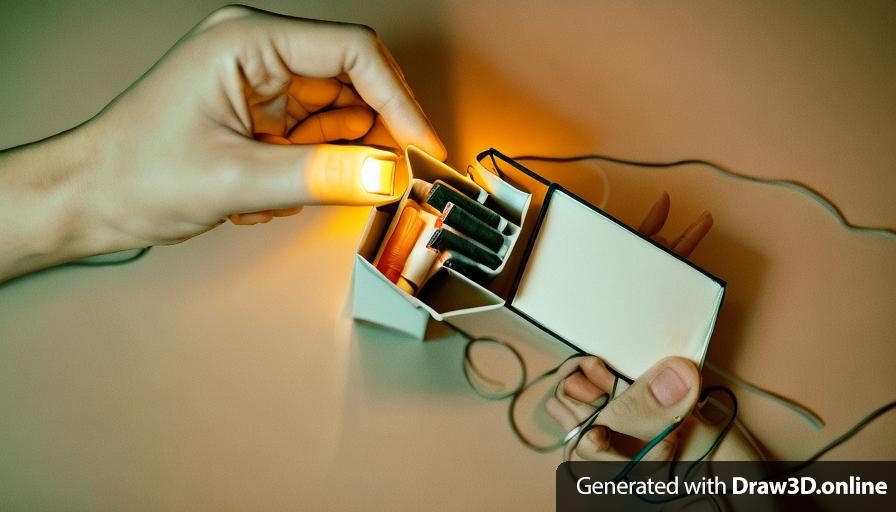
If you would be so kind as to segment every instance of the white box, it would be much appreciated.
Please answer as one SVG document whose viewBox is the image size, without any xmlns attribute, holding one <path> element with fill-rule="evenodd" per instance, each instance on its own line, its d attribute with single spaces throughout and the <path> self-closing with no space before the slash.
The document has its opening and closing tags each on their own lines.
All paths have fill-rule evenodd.
<svg viewBox="0 0 896 512">
<path fill-rule="evenodd" d="M 492 149 L 482 152 L 464 173 L 459 173 L 413 146 L 406 151 L 408 178 L 439 179 L 461 188 L 472 182 L 501 200 L 501 213 L 517 227 L 496 277 L 482 286 L 449 269 L 441 269 L 415 297 L 403 292 L 375 268 L 379 250 L 397 220 L 394 213 L 403 207 L 411 187 L 398 203 L 374 209 L 363 234 L 354 265 L 353 282 L 353 317 L 422 339 L 430 321 L 444 321 L 472 337 L 491 337 L 507 341 L 538 338 L 563 342 L 580 351 L 599 356 L 621 374 L 634 379 L 663 357 L 678 355 L 702 364 L 725 291 L 725 282 L 634 231 L 600 209 Z"/>
</svg>

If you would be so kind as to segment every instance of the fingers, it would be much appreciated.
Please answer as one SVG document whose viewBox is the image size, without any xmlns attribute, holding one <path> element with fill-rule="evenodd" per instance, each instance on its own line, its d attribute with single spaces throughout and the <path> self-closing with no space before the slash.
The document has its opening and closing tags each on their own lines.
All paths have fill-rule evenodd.
<svg viewBox="0 0 896 512">
<path fill-rule="evenodd" d="M 627 458 L 611 445 L 611 432 L 605 427 L 601 425 L 593 425 L 579 440 L 578 444 L 575 451 L 583 460 L 608 461 L 623 461 Z"/>
<path fill-rule="evenodd" d="M 369 132 L 374 123 L 374 116 L 372 111 L 362 106 L 350 106 L 343 108 L 317 113 L 307 118 L 293 128 L 288 137 L 290 142 L 296 144 L 315 144 L 333 141 L 358 139 Z"/>
<path fill-rule="evenodd" d="M 584 460 L 609 461 L 624 461 L 630 458 L 611 444 L 611 432 L 604 425 L 592 425 L 584 434 L 575 436 L 571 442 L 576 443 L 574 447 L 575 453 Z M 590 413 L 583 415 L 578 413 L 561 398 L 557 396 L 552 396 L 545 403 L 545 411 L 568 432 L 572 431 L 589 417 Z M 674 452 L 674 444 L 670 440 L 668 448 L 658 446 L 650 452 L 649 460 L 668 460 Z M 655 459 L 655 457 L 662 457 L 662 459 Z"/>
<path fill-rule="evenodd" d="M 610 402 L 598 417 L 596 423 L 603 425 L 614 431 L 647 441 L 655 437 L 671 424 L 687 416 L 697 401 L 700 385 L 700 376 L 696 367 L 691 361 L 678 357 L 672 357 L 663 360 L 646 372 L 627 389 Z"/>
<path fill-rule="evenodd" d="M 369 132 L 363 137 L 362 141 L 364 144 L 371 145 L 394 148 L 398 149 L 400 147 L 398 143 L 393 137 L 385 125 L 381 117 L 377 117 Z"/>
<path fill-rule="evenodd" d="M 672 245 L 671 248 L 675 253 L 683 257 L 688 257 L 693 251 L 699 243 L 709 231 L 713 224 L 713 217 L 707 210 L 692 224 L 686 229 Z"/>
<path fill-rule="evenodd" d="M 341 93 L 343 84 L 334 78 L 317 78 L 302 76 L 294 76 L 290 81 L 287 91 L 288 95 L 295 101 L 289 112 L 293 117 L 300 119 L 333 103 Z"/>
<path fill-rule="evenodd" d="M 288 138 L 275 139 L 271 137 L 263 141 L 280 144 L 287 143 L 306 144 L 363 138 L 362 143 L 398 148 L 398 144 L 387 130 L 381 118 L 375 116 L 368 106 L 355 92 L 350 84 L 344 84 L 335 78 L 314 78 L 295 76 L 290 81 L 285 98 L 279 97 L 272 101 L 250 105 L 255 131 L 267 134 L 281 134 L 288 130 Z M 281 114 L 283 101 L 286 101 L 286 110 L 289 116 L 289 123 Z M 318 112 L 327 107 L 333 108 L 325 112 Z"/>
<path fill-rule="evenodd" d="M 645 236 L 651 237 L 657 234 L 663 227 L 667 219 L 670 207 L 670 197 L 667 192 L 663 192 L 660 198 L 652 207 L 637 230 Z"/>
<path fill-rule="evenodd" d="M 252 120 L 252 127 L 254 131 L 259 132 L 275 134 L 284 134 L 286 127 L 286 119 L 282 114 L 287 99 L 281 95 L 272 99 L 248 105 L 249 110 Z"/>
<path fill-rule="evenodd" d="M 614 461 L 625 460 L 625 456 L 612 446 L 610 442 L 610 431 L 603 425 L 592 425 L 584 435 L 575 437 L 575 451 L 582 458 L 586 460 L 610 460 Z M 585 421 L 597 408 L 577 401 L 566 396 L 562 393 L 557 393 L 545 402 L 545 410 L 554 420 L 558 422 L 565 431 L 570 432 Z"/>
<path fill-rule="evenodd" d="M 590 403 L 595 401 L 600 397 L 604 395 L 605 391 L 594 384 L 581 372 L 577 372 L 564 379 L 562 389 L 564 394 L 584 403 Z"/>
<path fill-rule="evenodd" d="M 359 97 L 350 84 L 343 84 L 339 94 L 333 102 L 332 106 L 338 108 L 355 105 L 358 106 L 367 106 L 367 104 Z"/>
<path fill-rule="evenodd" d="M 687 258 L 709 231 L 713 224 L 713 218 L 709 212 L 705 212 L 676 239 L 671 244 L 663 236 L 658 234 L 665 224 L 668 217 L 670 206 L 670 198 L 668 192 L 663 192 L 661 196 L 653 206 L 644 219 L 638 229 L 640 233 L 651 238 L 662 245 L 667 247 L 680 256 Z"/>
<path fill-rule="evenodd" d="M 313 21 L 270 16 L 250 21 L 267 35 L 263 40 L 273 44 L 277 52 L 293 74 L 308 77 L 331 77 L 346 73 L 362 99 L 382 116 L 393 135 L 403 145 L 414 144 L 439 159 L 445 159 L 446 151 L 408 88 L 393 67 L 381 42 L 374 32 L 368 28 L 354 25 Z"/>
<path fill-rule="evenodd" d="M 255 133 L 255 139 L 265 143 L 283 145 L 288 145 L 292 143 L 285 137 L 268 133 Z"/>
<path fill-rule="evenodd" d="M 281 217 L 292 216 L 297 214 L 301 212 L 304 208 L 304 206 L 296 206 L 296 207 L 280 209 L 270 210 L 270 211 L 274 217 Z"/>
<path fill-rule="evenodd" d="M 554 396 L 572 412 L 578 421 L 580 423 L 584 421 L 596 411 L 596 406 L 586 402 L 580 401 L 571 397 L 563 391 L 562 386 L 558 386 Z"/>
<path fill-rule="evenodd" d="M 264 133 L 254 134 L 257 141 L 240 142 L 236 165 L 242 172 L 236 196 L 225 211 L 249 212 L 228 215 L 232 223 L 245 225 L 269 222 L 274 217 L 294 215 L 306 204 L 377 205 L 395 201 L 403 194 L 408 180 L 392 167 L 394 173 L 392 194 L 372 193 L 364 188 L 361 178 L 361 169 L 367 159 L 395 162 L 397 158 L 394 153 L 364 146 L 342 146 L 313 143 L 323 140 L 343 138 L 356 138 L 368 131 L 373 123 L 372 114 L 367 108 L 354 106 L 315 114 L 290 134 L 290 138 Z M 298 129 L 307 123 L 311 128 Z M 293 146 L 278 149 L 272 146 Z"/>
<path fill-rule="evenodd" d="M 239 169 L 239 177 L 232 197 L 226 207 L 229 212 L 255 212 L 292 208 L 297 205 L 328 204 L 359 205 L 378 205 L 395 201 L 403 194 L 408 182 L 407 176 L 394 167 L 393 189 L 391 194 L 372 193 L 365 189 L 361 177 L 361 169 L 367 159 L 395 162 L 397 157 L 394 153 L 365 146 L 317 144 L 301 145 L 277 145 L 248 140 L 240 145 L 237 152 L 239 159 L 234 163 Z"/>
<path fill-rule="evenodd" d="M 565 431 L 571 432 L 584 422 L 594 412 L 595 408 L 570 399 L 561 393 L 550 397 L 545 403 L 545 410 L 554 420 L 558 422 Z M 580 437 L 576 435 L 577 442 L 576 451 L 580 456 L 589 460 L 604 460 L 608 458 L 615 460 L 621 459 L 621 455 L 611 448 L 609 441 L 609 433 L 604 426 L 593 426 L 590 430 Z"/>
<path fill-rule="evenodd" d="M 218 38 L 217 47 L 234 59 L 223 58 L 219 60 L 229 73 L 233 68 L 233 59 L 244 69 L 257 69 L 259 62 L 276 71 L 283 67 L 294 76 L 323 78 L 336 77 L 338 82 L 347 83 L 346 75 L 362 99 L 383 117 L 392 134 L 402 146 L 413 144 L 441 160 L 446 157 L 445 149 L 402 77 L 390 55 L 374 31 L 366 26 L 288 17 L 241 6 L 226 6 L 214 12 L 196 27 L 195 32 L 210 38 Z M 307 106 L 313 106 L 322 102 L 319 98 Z"/>
<path fill-rule="evenodd" d="M 557 388 L 557 392 L 545 402 L 545 411 L 568 432 L 572 430 L 589 418 L 597 409 L 593 403 L 606 396 L 613 389 L 614 377 L 599 358 L 592 356 L 587 356 L 569 360 L 557 370 L 559 374 L 570 373 Z M 579 439 L 575 450 L 582 458 L 590 460 L 624 460 L 624 456 L 610 446 L 610 432 L 603 426 L 593 426 Z"/>
<path fill-rule="evenodd" d="M 415 144 L 438 159 L 444 159 L 447 155 L 445 148 L 426 118 L 407 85 L 389 60 L 391 58 L 380 40 L 373 33 L 362 38 L 356 49 L 356 61 L 346 70 L 361 97 L 381 115 L 401 145 Z"/>
<path fill-rule="evenodd" d="M 386 147 L 399 148 L 398 144 L 386 127 L 382 117 L 375 116 L 364 101 L 356 94 L 350 85 L 343 84 L 334 78 L 325 80 L 335 82 L 340 89 L 335 99 L 331 99 L 332 91 L 299 100 L 290 96 L 288 111 L 291 117 L 298 120 L 289 135 L 288 142 L 301 144 L 329 142 L 339 140 L 351 140 L 361 138 L 362 144 Z M 332 110 L 312 115 L 313 109 L 319 109 L 327 106 L 332 107 Z M 306 91 L 312 88 L 306 83 L 302 90 Z M 330 102 L 325 104 L 319 102 Z"/>
<path fill-rule="evenodd" d="M 570 431 L 576 427 L 583 420 L 579 420 L 573 412 L 556 396 L 551 396 L 545 403 L 545 410 L 554 420 L 558 422 L 565 431 Z"/>
<path fill-rule="evenodd" d="M 263 212 L 255 212 L 239 214 L 232 214 L 228 216 L 232 223 L 239 225 L 254 225 L 260 223 L 267 223 L 272 219 L 273 215 L 268 210 Z"/>
<path fill-rule="evenodd" d="M 384 204 L 398 200 L 408 185 L 407 176 L 401 176 L 397 168 L 393 167 L 394 177 L 392 194 L 388 195 L 372 193 L 365 190 L 360 175 L 363 164 L 368 159 L 396 162 L 396 154 L 364 146 L 341 146 L 320 144 L 316 146 L 305 162 L 297 201 L 289 204 L 333 204 L 356 205 L 375 205 Z"/>
<path fill-rule="evenodd" d="M 561 381 L 554 394 L 548 401 L 551 405 L 546 404 L 546 411 L 567 430 L 570 430 L 589 417 L 597 409 L 592 403 L 604 396 L 612 389 L 613 377 L 608 371 L 601 360 L 593 356 L 571 358 L 558 368 L 557 373 L 568 376 Z"/>
<path fill-rule="evenodd" d="M 303 210 L 304 206 L 297 206 L 297 207 L 281 209 L 267 210 L 259 212 L 254 212 L 238 214 L 232 214 L 228 216 L 229 220 L 234 224 L 239 225 L 254 225 L 260 223 L 267 223 L 274 217 L 283 217 L 296 215 Z"/>
<path fill-rule="evenodd" d="M 594 402 L 603 395 L 612 391 L 615 378 L 609 371 L 601 359 L 593 356 L 578 358 L 578 367 L 580 371 L 571 374 L 564 380 L 563 391 L 571 397 L 582 402 L 589 403 Z"/>
<path fill-rule="evenodd" d="M 274 217 L 281 217 L 294 215 L 299 213 L 303 209 L 302 205 L 297 207 L 267 210 L 255 212 L 232 214 L 228 216 L 229 220 L 234 224 L 239 225 L 254 225 L 260 223 L 267 223 Z M 280 145 L 290 145 L 291 143 L 287 138 L 277 135 L 266 133 L 255 133 L 255 139 L 264 143 Z"/>
<path fill-rule="evenodd" d="M 608 461 L 629 459 L 644 446 L 644 442 L 653 439 L 671 424 L 679 421 L 687 415 L 693 407 L 699 395 L 700 377 L 696 366 L 688 360 L 673 357 L 662 361 L 649 370 L 628 388 L 608 403 L 595 420 L 595 427 L 582 436 L 576 448 L 576 453 L 584 459 Z M 674 431 L 644 456 L 644 460 L 671 460 L 676 450 L 677 437 Z M 577 411 L 557 399 L 548 412 L 566 428 L 571 418 L 578 419 Z"/>
</svg>

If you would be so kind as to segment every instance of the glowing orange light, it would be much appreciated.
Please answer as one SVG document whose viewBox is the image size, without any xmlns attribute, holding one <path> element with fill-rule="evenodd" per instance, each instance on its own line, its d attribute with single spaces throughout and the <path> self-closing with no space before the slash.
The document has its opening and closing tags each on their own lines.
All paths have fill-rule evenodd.
<svg viewBox="0 0 896 512">
<path fill-rule="evenodd" d="M 393 195 L 393 190 L 395 167 L 396 162 L 371 158 L 367 158 L 362 165 L 360 173 L 362 186 L 367 192 L 376 194 L 387 195 Z"/>
<path fill-rule="evenodd" d="M 311 154 L 302 179 L 298 185 L 307 199 L 305 204 L 382 205 L 399 200 L 407 187 L 410 180 L 408 172 L 400 172 L 394 154 L 366 146 L 338 145 L 319 145 L 317 150 Z"/>
</svg>

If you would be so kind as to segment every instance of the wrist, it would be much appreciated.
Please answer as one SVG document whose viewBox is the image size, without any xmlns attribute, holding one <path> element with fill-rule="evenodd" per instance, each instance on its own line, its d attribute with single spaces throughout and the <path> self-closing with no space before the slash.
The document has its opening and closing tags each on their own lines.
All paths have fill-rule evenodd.
<svg viewBox="0 0 896 512">
<path fill-rule="evenodd" d="M 0 246 L 0 281 L 45 267 L 96 254 L 118 250 L 119 246 L 111 232 L 105 228 L 102 217 L 94 207 L 96 194 L 98 170 L 103 166 L 104 154 L 88 124 L 39 142 L 0 153 L 0 196 L 9 213 L 4 220 L 0 220 L 0 232 L 6 240 Z"/>
</svg>

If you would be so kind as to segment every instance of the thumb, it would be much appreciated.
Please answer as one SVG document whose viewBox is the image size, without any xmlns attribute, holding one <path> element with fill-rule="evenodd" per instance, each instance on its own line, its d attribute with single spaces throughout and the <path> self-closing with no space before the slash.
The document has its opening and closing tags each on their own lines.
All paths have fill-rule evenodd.
<svg viewBox="0 0 896 512">
<path fill-rule="evenodd" d="M 236 212 L 256 211 L 291 207 L 301 205 L 335 204 L 346 205 L 381 205 L 396 201 L 403 195 L 409 180 L 405 172 L 397 164 L 398 157 L 393 153 L 366 146 L 322 144 L 310 145 L 279 145 L 247 140 L 247 146 L 241 151 L 242 183 L 231 209 Z"/>
<path fill-rule="evenodd" d="M 611 430 L 647 441 L 658 435 L 667 427 L 676 421 L 676 417 L 683 419 L 687 416 L 697 401 L 700 389 L 700 374 L 695 364 L 687 359 L 676 357 L 671 357 L 661 361 L 636 380 L 631 386 L 608 404 L 598 417 L 595 423 L 605 426 Z"/>
</svg>

